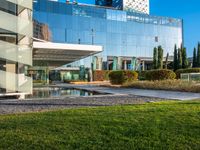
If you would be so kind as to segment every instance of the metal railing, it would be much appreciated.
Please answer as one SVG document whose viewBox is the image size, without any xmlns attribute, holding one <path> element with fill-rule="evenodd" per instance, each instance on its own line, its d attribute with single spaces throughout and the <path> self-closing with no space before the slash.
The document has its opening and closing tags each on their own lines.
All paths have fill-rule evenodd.
<svg viewBox="0 0 200 150">
<path fill-rule="evenodd" d="M 183 73 L 179 76 L 181 76 L 181 80 L 188 81 L 193 81 L 200 82 L 200 73 Z"/>
</svg>

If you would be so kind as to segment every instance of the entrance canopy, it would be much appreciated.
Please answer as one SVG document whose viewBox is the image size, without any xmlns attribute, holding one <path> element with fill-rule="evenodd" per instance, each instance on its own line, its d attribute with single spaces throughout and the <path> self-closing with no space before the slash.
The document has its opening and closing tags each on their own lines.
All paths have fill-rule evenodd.
<svg viewBox="0 0 200 150">
<path fill-rule="evenodd" d="M 45 63 L 51 66 L 59 66 L 73 62 L 84 58 L 101 52 L 103 51 L 103 47 L 101 46 L 93 45 L 89 45 L 71 44 L 56 43 L 48 42 L 35 42 L 37 41 L 33 42 L 33 62 L 38 62 Z"/>
</svg>

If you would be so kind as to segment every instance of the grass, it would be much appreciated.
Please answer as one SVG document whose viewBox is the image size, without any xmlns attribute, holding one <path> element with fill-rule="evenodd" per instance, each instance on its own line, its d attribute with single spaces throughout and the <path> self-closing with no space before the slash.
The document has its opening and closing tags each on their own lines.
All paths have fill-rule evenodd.
<svg viewBox="0 0 200 150">
<path fill-rule="evenodd" d="M 128 87 L 144 89 L 161 90 L 165 90 L 178 91 L 189 92 L 200 93 L 200 84 L 198 84 L 194 82 L 190 82 L 178 80 L 160 80 L 156 81 L 136 81 L 124 84 L 123 87 Z"/>
<path fill-rule="evenodd" d="M 34 113 L 10 115 L 0 115 L 0 149 L 49 149 L 64 149 L 68 150 L 73 149 L 106 149 L 104 150 L 112 149 L 116 150 L 121 149 L 125 150 L 142 149 L 179 149 L 177 150 L 195 149 L 199 150 L 200 146 L 200 101 L 177 102 L 171 101 L 173 102 L 164 102 L 150 103 L 142 105 L 115 106 L 111 107 L 82 108 L 76 109 L 58 110 L 58 111 Z"/>
</svg>

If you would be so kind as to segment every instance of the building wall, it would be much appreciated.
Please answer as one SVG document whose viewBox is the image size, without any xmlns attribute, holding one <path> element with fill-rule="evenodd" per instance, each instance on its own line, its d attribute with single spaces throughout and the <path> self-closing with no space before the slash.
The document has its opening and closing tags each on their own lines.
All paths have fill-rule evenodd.
<svg viewBox="0 0 200 150">
<path fill-rule="evenodd" d="M 174 44 L 181 45 L 182 41 L 182 20 L 178 19 L 168 18 L 163 17 L 151 16 L 143 14 L 133 12 L 94 7 L 92 6 L 84 6 L 51 2 L 46 2 L 41 0 L 37 0 L 34 6 L 34 19 L 41 23 L 48 25 L 51 36 L 51 41 L 53 42 L 81 44 L 90 44 L 101 45 L 104 47 L 104 51 L 100 54 L 98 54 L 98 57 L 102 57 L 104 62 L 108 61 L 108 57 L 116 56 L 119 57 L 153 57 L 153 47 L 160 45 L 164 48 L 164 56 L 168 52 L 173 55 Z M 80 64 L 84 64 L 90 66 L 91 58 L 80 61 Z M 33 32 L 39 32 L 38 30 Z"/>
<path fill-rule="evenodd" d="M 32 1 L 16 0 L 15 1 L 11 0 L 4 1 L 0 1 L 0 94 L 5 93 L 14 93 L 18 92 L 27 93 L 32 93 L 32 81 L 30 77 L 25 76 L 25 72 L 28 66 L 32 65 L 32 35 L 33 31 L 32 18 Z"/>
</svg>

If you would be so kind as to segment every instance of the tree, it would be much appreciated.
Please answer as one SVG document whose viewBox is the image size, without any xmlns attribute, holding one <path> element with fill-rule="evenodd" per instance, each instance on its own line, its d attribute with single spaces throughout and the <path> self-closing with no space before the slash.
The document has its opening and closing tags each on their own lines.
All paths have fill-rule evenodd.
<svg viewBox="0 0 200 150">
<path fill-rule="evenodd" d="M 158 69 L 163 69 L 163 50 L 161 46 L 158 46 L 158 64 L 157 62 Z"/>
<path fill-rule="evenodd" d="M 181 69 L 182 67 L 182 52 L 180 51 L 182 51 L 179 47 L 178 52 L 178 69 Z"/>
<path fill-rule="evenodd" d="M 173 66 L 175 72 L 178 68 L 178 55 L 177 46 L 175 44 L 174 51 L 174 57 Z"/>
<path fill-rule="evenodd" d="M 200 43 L 198 43 L 197 58 L 197 67 L 200 67 Z"/>
<path fill-rule="evenodd" d="M 187 55 L 186 48 L 182 48 L 182 68 L 184 69 L 188 67 L 188 62 Z"/>
<path fill-rule="evenodd" d="M 165 69 L 168 69 L 168 65 L 169 53 L 167 53 L 165 64 Z"/>
<path fill-rule="evenodd" d="M 157 69 L 159 67 L 157 66 L 158 60 L 158 50 L 155 46 L 153 56 L 153 69 Z"/>
<path fill-rule="evenodd" d="M 193 55 L 193 67 L 192 65 L 193 68 L 197 67 L 197 59 L 196 48 L 194 48 Z"/>
</svg>

